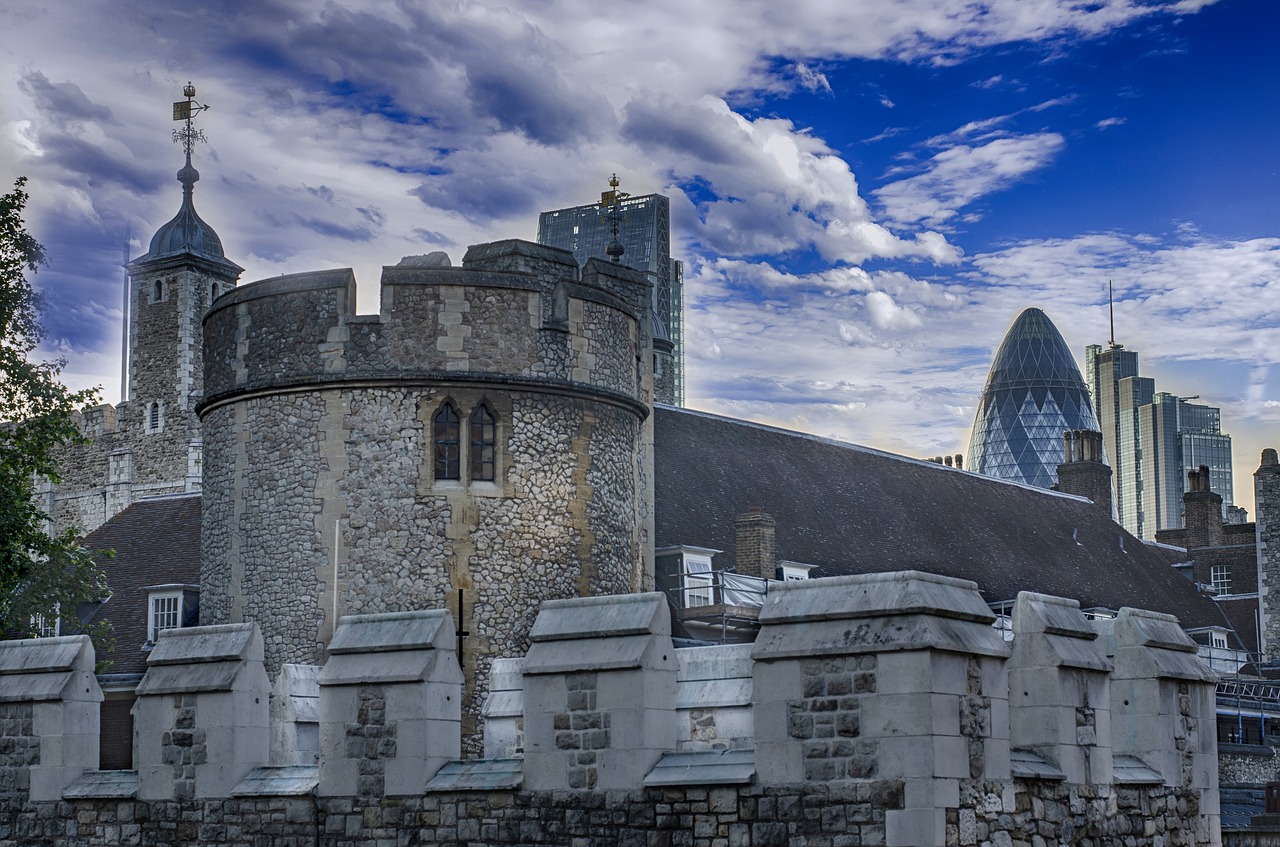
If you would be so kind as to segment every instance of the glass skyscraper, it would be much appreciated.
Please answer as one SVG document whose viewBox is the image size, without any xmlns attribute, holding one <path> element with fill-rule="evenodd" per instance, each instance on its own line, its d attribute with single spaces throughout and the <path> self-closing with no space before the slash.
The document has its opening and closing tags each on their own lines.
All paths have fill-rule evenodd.
<svg viewBox="0 0 1280 847">
<path fill-rule="evenodd" d="M 684 389 L 683 317 L 683 264 L 670 256 L 670 222 L 669 199 L 660 193 L 632 197 L 618 192 L 617 209 L 620 215 L 618 239 L 625 249 L 621 263 L 645 272 L 655 287 L 655 309 L 672 343 L 675 372 L 675 396 L 658 400 L 683 405 Z M 539 243 L 572 251 L 580 266 L 592 257 L 606 258 L 605 248 L 612 239 L 610 215 L 615 191 L 603 192 L 601 202 L 540 213 L 537 239 Z"/>
<path fill-rule="evenodd" d="M 1117 521 L 1137 537 L 1152 540 L 1158 530 L 1184 527 L 1182 500 L 1188 472 L 1206 464 L 1210 469 L 1210 488 L 1223 498 L 1224 517 L 1233 504 L 1231 438 L 1221 432 L 1220 409 L 1156 390 L 1153 378 L 1139 376 L 1138 354 L 1112 342 L 1107 348 L 1090 344 L 1086 349 L 1086 370 L 1104 436 L 1104 446 L 1113 474 Z"/>
<path fill-rule="evenodd" d="M 1099 429 L 1086 384 L 1060 332 L 1040 309 L 1028 308 L 1016 318 L 997 350 L 977 410 L 968 453 L 969 470 L 1047 489 L 1057 483 L 1057 466 L 1064 461 L 1063 431 Z"/>
</svg>

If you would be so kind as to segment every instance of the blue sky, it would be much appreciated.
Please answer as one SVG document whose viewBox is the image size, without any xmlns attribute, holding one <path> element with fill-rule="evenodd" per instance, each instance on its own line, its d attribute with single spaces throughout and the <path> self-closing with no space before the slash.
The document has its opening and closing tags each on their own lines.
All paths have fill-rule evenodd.
<svg viewBox="0 0 1280 847">
<path fill-rule="evenodd" d="M 105 400 L 118 398 L 121 242 L 130 227 L 133 257 L 178 207 L 180 152 L 170 141 L 169 105 L 189 78 L 212 109 L 200 119 L 210 142 L 197 150 L 197 209 L 220 232 L 230 258 L 247 268 L 243 281 L 325 267 L 355 267 L 362 311 L 375 311 L 379 266 L 441 248 L 457 261 L 469 243 L 535 235 L 537 211 L 590 201 L 616 170 L 628 191 L 672 196 L 674 245 L 687 264 L 688 405 L 918 456 L 963 452 L 992 351 L 1021 308 L 1043 307 L 1076 353 L 1107 338 L 1106 280 L 1115 281 L 1117 339 L 1138 352 L 1159 388 L 1223 406 L 1224 428 L 1235 437 L 1237 502 L 1252 507 L 1251 478 L 1261 447 L 1280 445 L 1280 179 L 1275 140 L 1280 134 L 1280 5 L 1269 0 L 854 0 L 603 3 L 563 0 L 501 4 L 276 0 L 210 3 L 197 7 L 93 0 L 3 13 L 0 178 L 31 177 L 30 225 L 51 256 L 36 282 L 48 293 L 49 352 L 66 357 L 69 382 L 103 385 Z"/>
</svg>

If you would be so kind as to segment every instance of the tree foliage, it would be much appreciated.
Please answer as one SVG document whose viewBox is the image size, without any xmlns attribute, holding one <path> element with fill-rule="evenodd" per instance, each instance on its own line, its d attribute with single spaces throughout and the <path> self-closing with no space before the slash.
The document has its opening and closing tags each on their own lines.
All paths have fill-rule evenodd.
<svg viewBox="0 0 1280 847">
<path fill-rule="evenodd" d="M 54 535 L 45 530 L 49 520 L 37 499 L 37 479 L 59 482 L 56 455 L 58 448 L 82 439 L 73 412 L 96 400 L 96 390 L 71 391 L 59 380 L 64 361 L 34 362 L 30 360 L 44 335 L 40 320 L 41 298 L 28 279 L 45 260 L 43 247 L 26 230 L 22 215 L 28 199 L 21 177 L 10 192 L 0 196 L 0 537 L 0 629 L 30 634 L 34 620 L 55 621 L 61 615 L 64 633 L 78 629 L 77 607 L 106 600 L 107 588 L 104 577 L 80 542 L 75 528 Z"/>
</svg>

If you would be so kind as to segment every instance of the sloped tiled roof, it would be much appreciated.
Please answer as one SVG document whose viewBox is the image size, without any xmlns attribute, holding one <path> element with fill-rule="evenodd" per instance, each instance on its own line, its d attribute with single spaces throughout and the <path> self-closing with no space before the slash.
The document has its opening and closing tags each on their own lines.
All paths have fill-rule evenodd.
<svg viewBox="0 0 1280 847">
<path fill-rule="evenodd" d="M 1176 614 L 1185 628 L 1225 624 L 1216 605 L 1168 564 L 1169 552 L 1144 545 L 1086 500 L 825 439 L 681 409 L 658 407 L 655 413 L 655 509 L 657 546 L 693 545 L 724 550 L 716 559 L 716 567 L 733 566 L 735 517 L 757 506 L 777 520 L 776 557 L 818 566 L 813 577 L 917 569 L 974 580 L 989 602 L 1012 600 L 1023 589 L 1076 598 L 1083 607 L 1135 607 Z"/>
<path fill-rule="evenodd" d="M 167 584 L 198 584 L 200 576 L 201 499 L 199 493 L 138 500 L 84 538 L 81 545 L 92 551 L 114 550 L 114 557 L 98 557 L 98 564 L 107 575 L 112 597 L 98 610 L 95 620 L 109 620 L 113 626 L 116 646 L 110 671 L 113 675 L 145 672 L 147 653 L 141 649 L 147 638 L 147 595 L 144 586 Z"/>
</svg>

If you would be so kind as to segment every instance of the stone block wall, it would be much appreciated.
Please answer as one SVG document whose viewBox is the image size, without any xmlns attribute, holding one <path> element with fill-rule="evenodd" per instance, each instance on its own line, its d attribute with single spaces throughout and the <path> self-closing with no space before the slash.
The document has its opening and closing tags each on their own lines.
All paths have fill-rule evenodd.
<svg viewBox="0 0 1280 847">
<path fill-rule="evenodd" d="M 141 497 L 200 490 L 203 456 L 200 423 L 195 409 L 203 397 L 204 368 L 201 320 L 216 296 L 233 289 L 241 269 L 229 263 L 216 263 L 190 255 L 136 263 L 130 267 L 128 399 L 115 406 L 105 405 L 86 410 L 79 421 L 88 444 L 65 446 L 58 454 L 61 484 L 47 487 L 44 507 L 58 530 L 74 526 L 88 533 Z M 152 425 L 151 404 L 158 404 L 158 425 Z"/>
<path fill-rule="evenodd" d="M 202 621 L 257 621 L 263 630 L 267 668 L 272 675 L 285 663 L 320 663 L 339 616 L 449 607 L 465 634 L 459 650 L 467 680 L 463 717 L 470 752 L 482 750 L 479 714 L 493 658 L 522 656 L 539 603 L 549 599 L 623 593 L 651 584 L 650 523 L 644 490 L 651 482 L 648 415 L 653 379 L 647 368 L 649 283 L 636 270 L 593 262 L 580 272 L 570 253 L 513 240 L 470 248 L 462 268 L 385 267 L 379 316 L 356 316 L 354 277 L 346 269 L 297 275 L 248 284 L 219 299 L 205 319 L 205 403 L 200 409 L 206 460 L 202 524 Z M 447 403 L 460 417 L 460 478 L 436 479 L 433 420 Z M 482 406 L 495 417 L 494 480 L 471 479 L 469 417 Z"/>
<path fill-rule="evenodd" d="M 1024 594 L 1014 611 L 1017 636 L 1042 641 L 1017 660 L 1026 668 L 1040 661 L 1069 682 L 1084 665 L 1115 664 L 1134 715 L 1154 727 L 1149 738 L 1166 739 L 1178 765 L 1165 773 L 1132 760 L 1107 775 L 1102 765 L 1071 779 L 1057 744 L 1009 749 L 1021 697 L 1009 699 L 1007 653 L 973 583 L 911 572 L 794 584 L 772 594 L 752 656 L 752 746 L 681 748 L 679 678 L 665 601 L 659 594 L 570 599 L 546 602 L 531 632 L 532 647 L 522 666 L 500 665 L 501 674 L 521 673 L 524 759 L 455 760 L 462 716 L 450 699 L 461 682 L 451 649 L 455 632 L 445 610 L 344 618 L 320 679 L 322 739 L 319 765 L 253 769 L 212 795 L 199 789 L 155 797 L 124 774 L 113 784 L 90 770 L 57 796 L 40 801 L 13 784 L 0 798 L 0 842 L 36 845 L 177 845 L 375 847 L 388 844 L 561 845 L 689 845 L 693 847 L 805 847 L 1053 844 L 1170 847 L 1219 845 L 1215 784 L 1199 768 L 1200 739 L 1186 734 L 1212 715 L 1212 675 L 1193 678 L 1186 647 L 1164 627 L 1165 617 L 1126 609 L 1112 630 L 1086 639 L 1078 609 L 1055 598 Z M 222 663 L 252 677 L 255 653 L 238 628 L 211 627 L 150 668 L 143 689 L 170 691 L 179 721 L 194 698 L 190 729 L 199 728 L 206 688 Z M 1094 711 L 1094 759 L 1112 735 L 1101 725 L 1130 713 L 1113 690 L 1110 708 Z M 709 681 L 708 667 L 735 668 L 741 657 L 701 655 L 683 682 Z M 30 746 L 0 743 L 0 776 L 11 773 Z M 1062 711 L 1074 731 L 1080 691 L 1064 684 Z M 433 744 L 452 727 L 453 750 Z M 150 722 L 138 732 L 166 731 L 177 742 L 176 732 Z M 1138 656 L 1145 649 L 1152 673 L 1143 678 Z"/>
<path fill-rule="evenodd" d="M 1280 463 L 1275 449 L 1269 448 L 1262 452 L 1260 465 L 1254 475 L 1255 485 L 1255 514 L 1259 603 L 1261 617 L 1262 641 L 1260 648 L 1264 661 L 1272 662 L 1280 658 Z"/>
</svg>

